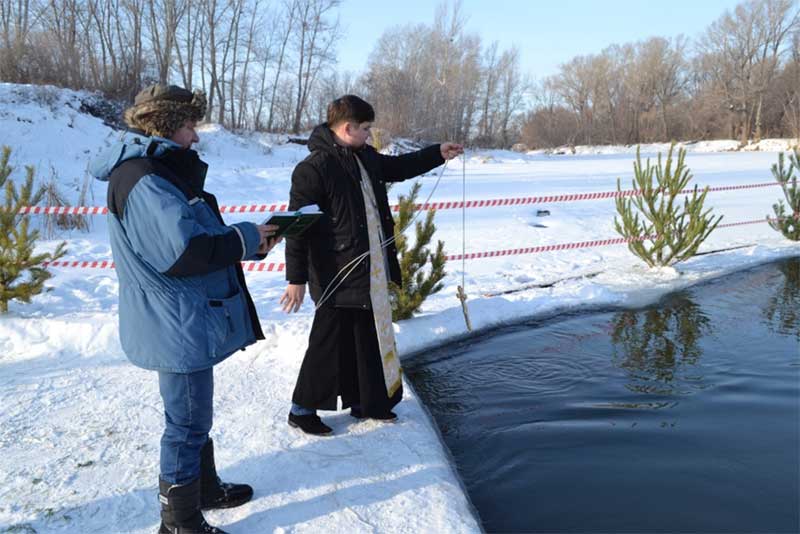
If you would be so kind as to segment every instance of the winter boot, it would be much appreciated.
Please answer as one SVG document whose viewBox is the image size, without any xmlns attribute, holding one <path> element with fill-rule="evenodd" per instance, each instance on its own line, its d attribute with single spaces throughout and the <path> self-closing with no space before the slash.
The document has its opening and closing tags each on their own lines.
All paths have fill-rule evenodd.
<svg viewBox="0 0 800 534">
<path fill-rule="evenodd" d="M 159 499 L 161 503 L 161 522 L 159 534 L 226 534 L 224 531 L 209 525 L 203 516 L 200 507 L 200 477 L 194 481 L 183 485 L 175 485 L 159 479 Z"/>
<path fill-rule="evenodd" d="M 330 427 L 323 423 L 320 417 L 315 414 L 299 415 L 290 412 L 288 416 L 288 424 L 294 428 L 298 428 L 307 434 L 325 436 L 331 435 L 333 431 Z"/>
<path fill-rule="evenodd" d="M 390 411 L 385 412 L 385 413 L 367 416 L 363 414 L 360 407 L 352 407 L 351 410 L 350 415 L 355 418 L 360 420 L 369 419 L 373 419 L 378 421 L 387 422 L 394 422 L 397 420 L 397 416 L 394 412 Z"/>
<path fill-rule="evenodd" d="M 224 483 L 218 477 L 215 465 L 213 442 L 210 437 L 201 451 L 200 481 L 201 487 L 201 506 L 203 510 L 237 507 L 251 500 L 253 493 L 252 487 L 245 484 Z"/>
</svg>

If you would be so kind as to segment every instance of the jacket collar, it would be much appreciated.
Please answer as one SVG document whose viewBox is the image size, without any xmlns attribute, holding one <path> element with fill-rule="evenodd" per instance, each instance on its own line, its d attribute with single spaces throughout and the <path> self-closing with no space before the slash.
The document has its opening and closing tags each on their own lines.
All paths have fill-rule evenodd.
<svg viewBox="0 0 800 534">
<path fill-rule="evenodd" d="M 91 162 L 89 170 L 94 177 L 102 181 L 107 181 L 114 169 L 129 159 L 138 158 L 151 158 L 164 164 L 167 169 L 183 181 L 194 191 L 198 194 L 203 191 L 208 165 L 202 161 L 196 151 L 183 149 L 171 140 L 155 136 L 150 137 L 143 132 L 131 129 L 124 136 L 120 141 L 107 149 Z"/>
<path fill-rule="evenodd" d="M 356 149 L 338 144 L 332 131 L 327 122 L 319 125 L 314 128 L 308 142 L 308 147 L 310 151 L 323 151 L 336 157 L 342 166 L 357 182 L 361 180 L 361 174 L 355 159 L 359 153 L 363 151 L 364 147 Z"/>
<path fill-rule="evenodd" d="M 203 192 L 205 181 L 207 175 L 208 165 L 202 161 L 196 151 L 189 149 L 181 149 L 179 148 L 168 151 L 158 159 L 172 172 L 187 184 L 198 195 Z"/>
</svg>

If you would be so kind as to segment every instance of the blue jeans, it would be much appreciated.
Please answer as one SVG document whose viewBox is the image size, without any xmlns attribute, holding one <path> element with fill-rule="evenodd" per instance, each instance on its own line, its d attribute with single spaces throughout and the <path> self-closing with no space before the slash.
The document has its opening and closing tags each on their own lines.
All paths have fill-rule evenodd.
<svg viewBox="0 0 800 534">
<path fill-rule="evenodd" d="M 213 419 L 213 367 L 199 372 L 185 374 L 179 373 L 159 372 L 159 387 L 164 406 L 166 424 L 161 440 L 160 470 L 162 480 L 174 484 L 184 484 L 194 481 L 200 474 L 200 451 L 207 442 Z"/>
</svg>

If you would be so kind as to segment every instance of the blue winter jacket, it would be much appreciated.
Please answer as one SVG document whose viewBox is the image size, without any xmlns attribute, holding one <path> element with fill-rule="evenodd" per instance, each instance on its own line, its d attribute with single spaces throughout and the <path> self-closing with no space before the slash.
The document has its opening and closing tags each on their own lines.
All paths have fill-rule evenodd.
<svg viewBox="0 0 800 534">
<path fill-rule="evenodd" d="M 256 258 L 260 239 L 256 225 L 248 222 L 226 226 L 223 222 L 215 198 L 203 190 L 207 166 L 193 150 L 186 150 L 166 139 L 128 133 L 125 139 L 92 162 L 90 171 L 97 179 L 108 182 L 109 236 L 119 282 L 119 315 L 121 344 L 131 362 L 146 369 L 183 373 L 195 372 L 215 365 L 234 352 L 263 338 L 254 306 L 246 287 L 240 261 Z"/>
</svg>

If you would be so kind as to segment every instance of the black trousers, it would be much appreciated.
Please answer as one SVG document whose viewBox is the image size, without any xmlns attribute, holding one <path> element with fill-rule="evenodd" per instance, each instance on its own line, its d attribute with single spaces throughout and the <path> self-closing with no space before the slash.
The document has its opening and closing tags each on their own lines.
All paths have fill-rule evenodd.
<svg viewBox="0 0 800 534">
<path fill-rule="evenodd" d="M 372 310 L 323 306 L 316 311 L 309 338 L 309 344 L 300 371 L 292 399 L 293 403 L 309 409 L 337 410 L 337 397 L 341 397 L 343 409 L 358 403 L 366 416 L 384 414 L 402 400 L 402 385 L 390 399 L 387 394 Z"/>
</svg>

